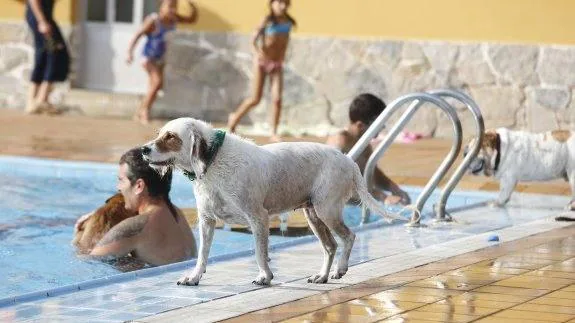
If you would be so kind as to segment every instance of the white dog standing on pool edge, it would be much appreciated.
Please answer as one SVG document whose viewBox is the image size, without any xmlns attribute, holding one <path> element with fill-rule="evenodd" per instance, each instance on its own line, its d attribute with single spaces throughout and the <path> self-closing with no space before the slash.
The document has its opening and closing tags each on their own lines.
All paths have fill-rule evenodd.
<svg viewBox="0 0 575 323">
<path fill-rule="evenodd" d="M 273 276 L 268 264 L 269 215 L 303 207 L 307 220 L 312 230 L 319 239 L 324 250 L 323 266 L 317 275 L 310 277 L 309 282 L 326 283 L 336 251 L 337 244 L 331 232 L 335 233 L 343 242 L 343 250 L 332 278 L 339 279 L 346 273 L 355 235 L 344 223 L 342 214 L 344 205 L 355 193 L 372 210 L 390 219 L 405 220 L 388 214 L 368 192 L 365 182 L 356 163 L 339 151 L 326 145 L 306 142 L 290 143 L 281 143 L 259 146 L 238 136 L 213 129 L 208 123 L 190 118 L 180 118 L 169 122 L 161 129 L 157 138 L 141 147 L 144 157 L 160 173 L 168 167 L 181 168 L 192 180 L 198 208 L 200 235 L 200 251 L 195 268 L 181 278 L 177 284 L 197 285 L 206 267 L 217 217 L 227 223 L 249 225 L 255 238 L 256 259 L 259 269 L 259 274 L 253 283 L 260 285 L 270 284 Z"/>
<path fill-rule="evenodd" d="M 572 199 L 567 208 L 575 211 L 575 136 L 572 131 L 558 130 L 541 133 L 530 133 L 522 131 L 512 131 L 504 128 L 500 128 L 495 131 L 486 131 L 483 143 L 478 155 L 469 166 L 471 173 L 477 175 L 483 172 L 485 176 L 493 176 L 500 181 L 500 193 L 495 205 L 502 206 L 508 202 L 513 191 L 519 181 L 544 181 L 563 178 L 569 182 L 572 194 Z M 467 145 L 466 151 L 473 145 L 474 140 Z"/>
</svg>

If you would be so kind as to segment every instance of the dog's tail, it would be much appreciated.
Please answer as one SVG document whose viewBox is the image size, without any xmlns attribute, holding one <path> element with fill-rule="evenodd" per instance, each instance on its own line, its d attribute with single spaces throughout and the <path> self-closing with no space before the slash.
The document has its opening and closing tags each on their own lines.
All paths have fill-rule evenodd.
<svg viewBox="0 0 575 323">
<path fill-rule="evenodd" d="M 362 203 L 364 204 L 371 210 L 387 219 L 390 222 L 396 220 L 406 221 L 408 220 L 399 216 L 388 213 L 382 205 L 369 193 L 366 182 L 360 171 L 360 169 L 354 161 L 354 168 L 353 179 L 356 191 Z"/>
</svg>

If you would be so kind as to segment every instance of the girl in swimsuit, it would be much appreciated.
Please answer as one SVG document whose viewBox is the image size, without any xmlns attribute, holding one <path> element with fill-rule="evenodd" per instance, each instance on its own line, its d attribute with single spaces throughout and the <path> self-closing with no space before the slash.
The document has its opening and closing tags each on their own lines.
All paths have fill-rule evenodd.
<svg viewBox="0 0 575 323">
<path fill-rule="evenodd" d="M 253 93 L 251 97 L 245 99 L 235 112 L 230 114 L 228 120 L 228 127 L 231 132 L 235 132 L 236 127 L 242 118 L 246 113 L 260 102 L 262 95 L 265 76 L 269 74 L 271 87 L 272 101 L 274 107 L 273 116 L 273 133 L 271 139 L 273 141 L 280 141 L 277 132 L 281 110 L 283 86 L 283 64 L 287 48 L 292 27 L 296 26 L 296 21 L 289 15 L 287 11 L 290 5 L 290 0 L 270 0 L 269 4 L 270 8 L 270 13 L 264 19 L 257 29 L 253 39 L 253 47 L 256 58 L 254 61 Z"/>
<path fill-rule="evenodd" d="M 197 9 L 191 0 L 187 0 L 191 10 L 190 16 L 180 16 L 177 12 L 177 0 L 161 0 L 159 12 L 150 14 L 145 20 L 141 28 L 134 36 L 129 46 L 126 63 L 131 64 L 133 60 L 133 51 L 140 37 L 145 36 L 147 37 L 143 52 L 144 59 L 143 66 L 147 73 L 149 78 L 149 87 L 147 92 L 138 111 L 134 117 L 134 120 L 146 125 L 149 121 L 149 112 L 158 93 L 162 89 L 164 76 L 163 71 L 165 63 L 165 54 L 167 47 L 166 37 L 169 32 L 175 30 L 176 23 L 185 23 L 192 24 L 197 21 L 198 13 Z"/>
</svg>

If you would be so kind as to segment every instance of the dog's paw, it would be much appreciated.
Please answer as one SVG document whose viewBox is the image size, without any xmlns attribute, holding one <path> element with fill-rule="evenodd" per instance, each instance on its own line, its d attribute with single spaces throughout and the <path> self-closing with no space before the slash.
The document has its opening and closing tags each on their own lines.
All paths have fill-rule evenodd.
<svg viewBox="0 0 575 323">
<path fill-rule="evenodd" d="M 270 285 L 273 278 L 273 274 L 270 273 L 269 275 L 264 273 L 260 273 L 257 278 L 253 281 L 252 280 L 252 284 L 257 285 Z"/>
<path fill-rule="evenodd" d="M 492 201 L 488 202 L 488 206 L 492 208 L 503 208 L 505 205 L 505 203 L 503 203 L 497 200 Z"/>
<path fill-rule="evenodd" d="M 334 279 L 340 279 L 346 274 L 347 270 L 347 268 L 345 269 L 339 269 L 335 272 L 332 274 L 331 278 Z"/>
<path fill-rule="evenodd" d="M 177 285 L 196 286 L 198 285 L 201 278 L 201 274 L 197 274 L 195 270 L 191 272 L 190 273 L 183 276 L 177 281 Z"/>
<path fill-rule="evenodd" d="M 328 279 L 328 274 L 320 274 L 322 273 L 318 274 L 309 278 L 308 279 L 308 283 L 323 284 L 327 283 Z"/>
</svg>

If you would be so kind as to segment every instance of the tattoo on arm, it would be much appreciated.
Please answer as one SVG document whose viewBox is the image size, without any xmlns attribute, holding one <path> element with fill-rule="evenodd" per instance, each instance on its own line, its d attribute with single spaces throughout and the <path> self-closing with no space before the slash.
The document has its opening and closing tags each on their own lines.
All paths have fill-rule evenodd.
<svg viewBox="0 0 575 323">
<path fill-rule="evenodd" d="M 97 247 L 100 247 L 117 241 L 123 239 L 127 238 L 132 237 L 142 232 L 148 220 L 148 216 L 144 215 L 134 217 L 130 218 L 123 221 L 114 227 L 98 242 Z"/>
</svg>

